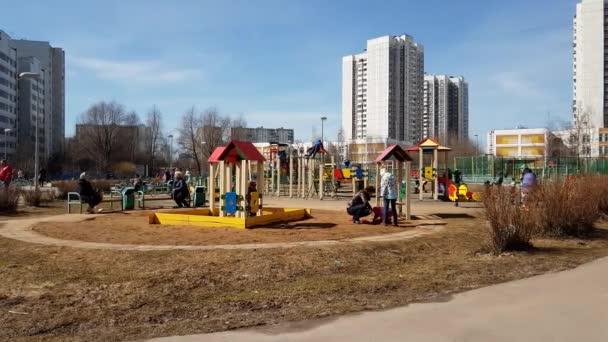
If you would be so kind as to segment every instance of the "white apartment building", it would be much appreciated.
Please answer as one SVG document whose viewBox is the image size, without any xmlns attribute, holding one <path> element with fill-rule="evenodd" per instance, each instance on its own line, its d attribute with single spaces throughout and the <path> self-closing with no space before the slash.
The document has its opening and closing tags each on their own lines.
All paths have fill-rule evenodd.
<svg viewBox="0 0 608 342">
<path fill-rule="evenodd" d="M 39 140 L 42 145 L 40 150 L 44 149 L 44 153 L 41 152 L 41 158 L 48 160 L 54 154 L 62 154 L 64 149 L 65 127 L 65 54 L 63 49 L 52 47 L 49 42 L 41 41 L 19 40 L 12 39 L 11 46 L 16 50 L 18 59 L 24 58 L 25 63 L 28 64 L 30 60 L 28 58 L 32 57 L 39 62 L 36 73 L 40 71 L 41 75 L 37 98 L 43 97 L 36 105 L 38 111 L 43 117 L 43 132 L 44 136 L 43 140 Z M 34 107 L 26 105 L 24 114 Z M 37 101 L 32 96 L 31 101 Z M 27 81 L 32 85 L 33 81 Z"/>
<path fill-rule="evenodd" d="M 607 0 L 584 0 L 576 6 L 576 13 L 573 23 L 574 28 L 573 59 L 573 79 L 574 83 L 573 90 L 573 111 L 574 115 L 585 113 L 589 115 L 590 125 L 596 128 L 608 127 L 608 93 L 606 85 L 608 81 L 608 55 L 606 55 L 606 47 L 608 40 L 607 29 L 608 9 L 606 5 Z"/>
<path fill-rule="evenodd" d="M 424 79 L 422 127 L 422 138 L 432 138 L 438 140 L 444 144 L 449 144 L 455 141 L 462 141 L 468 139 L 469 129 L 468 84 L 463 77 L 453 77 L 442 75 L 425 75 Z"/>
<path fill-rule="evenodd" d="M 367 41 L 367 49 L 363 53 L 343 57 L 342 108 L 342 130 L 345 141 L 350 144 L 364 144 L 370 139 L 377 141 L 397 141 L 409 144 L 413 144 L 422 138 L 422 98 L 424 67 L 424 50 L 422 45 L 414 41 L 413 37 L 406 35 L 400 36 L 385 36 Z"/>
<path fill-rule="evenodd" d="M 16 51 L 10 46 L 10 38 L 7 34 L 0 30 L 0 155 L 2 159 L 6 156 L 11 159 L 15 156 L 17 129 L 17 56 Z"/>
</svg>

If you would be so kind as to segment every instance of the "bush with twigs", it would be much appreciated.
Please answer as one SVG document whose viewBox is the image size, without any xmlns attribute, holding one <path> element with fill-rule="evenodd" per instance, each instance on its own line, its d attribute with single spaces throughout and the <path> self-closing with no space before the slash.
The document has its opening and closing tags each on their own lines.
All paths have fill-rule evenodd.
<svg viewBox="0 0 608 342">
<path fill-rule="evenodd" d="M 605 182 L 605 177 L 585 175 L 576 177 L 566 180 L 554 180 L 545 182 L 535 187 L 528 197 L 528 214 L 542 235 L 558 237 L 569 236 L 584 236 L 590 233 L 595 223 L 600 217 L 600 210 L 602 206 L 606 209 L 607 201 L 601 197 L 608 195 L 599 185 L 598 181 Z"/>
<path fill-rule="evenodd" d="M 0 213 L 15 213 L 17 210 L 20 197 L 20 193 L 16 187 L 10 187 L 8 188 L 0 187 Z"/>
<path fill-rule="evenodd" d="M 515 194 L 509 187 L 491 186 L 486 189 L 483 197 L 483 201 L 485 212 L 489 225 L 489 230 L 490 246 L 494 253 L 499 253 L 509 250 L 519 250 L 526 249 L 531 247 L 530 241 L 535 231 L 535 225 L 531 222 L 529 217 L 518 203 Z"/>
<path fill-rule="evenodd" d="M 39 207 L 46 204 L 50 203 L 55 200 L 55 196 L 54 192 L 50 191 L 42 191 L 39 189 L 35 190 L 22 190 L 21 194 L 26 205 L 35 207 Z"/>
</svg>

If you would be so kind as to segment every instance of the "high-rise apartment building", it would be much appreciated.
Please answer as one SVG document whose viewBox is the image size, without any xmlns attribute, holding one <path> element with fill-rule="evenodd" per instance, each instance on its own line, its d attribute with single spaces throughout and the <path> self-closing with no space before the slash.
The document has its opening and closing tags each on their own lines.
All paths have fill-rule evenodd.
<svg viewBox="0 0 608 342">
<path fill-rule="evenodd" d="M 371 142 L 385 144 L 389 141 L 408 143 L 412 144 L 421 139 L 422 118 L 422 99 L 424 68 L 424 50 L 422 45 L 415 42 L 411 36 L 404 35 L 400 36 L 385 36 L 367 41 L 367 49 L 363 53 L 343 57 L 342 72 L 343 76 L 342 89 L 342 131 L 344 140 L 351 144 L 367 144 Z"/>
<path fill-rule="evenodd" d="M 574 25 L 573 78 L 574 82 L 573 93 L 574 97 L 573 106 L 574 115 L 585 114 L 589 116 L 589 124 L 595 128 L 608 127 L 608 55 L 606 55 L 608 43 L 608 9 L 606 0 L 584 0 L 576 6 L 576 14 L 574 18 Z"/>
<path fill-rule="evenodd" d="M 19 66 L 21 71 L 30 71 L 40 73 L 41 77 L 37 80 L 23 80 L 19 81 L 20 89 L 22 84 L 26 90 L 31 89 L 34 93 L 31 97 L 19 102 L 24 105 L 20 107 L 20 118 L 32 117 L 36 114 L 40 115 L 42 127 L 39 133 L 40 153 L 40 157 L 47 160 L 55 154 L 61 154 L 64 148 L 65 126 L 65 52 L 60 48 L 52 47 L 48 42 L 40 41 L 18 40 L 13 39 L 10 44 L 16 51 L 18 60 L 24 60 L 24 66 Z M 29 106 L 27 101 L 33 101 Z"/>
<path fill-rule="evenodd" d="M 232 139 L 246 141 L 254 143 L 269 143 L 267 142 L 293 144 L 294 142 L 294 129 L 278 128 L 266 128 L 262 127 L 252 128 L 238 127 L 236 128 L 231 128 L 230 135 Z"/>
<path fill-rule="evenodd" d="M 16 132 L 17 124 L 17 54 L 10 44 L 10 38 L 7 34 L 0 30 L 0 149 L 0 155 L 2 159 L 5 155 L 12 158 L 15 154 L 17 130 Z"/>
<path fill-rule="evenodd" d="M 467 140 L 469 131 L 468 84 L 463 77 L 451 77 L 443 75 L 425 75 L 424 79 L 422 127 L 422 132 L 423 138 L 431 138 L 436 139 L 445 144 L 449 144 L 453 142 Z"/>
</svg>

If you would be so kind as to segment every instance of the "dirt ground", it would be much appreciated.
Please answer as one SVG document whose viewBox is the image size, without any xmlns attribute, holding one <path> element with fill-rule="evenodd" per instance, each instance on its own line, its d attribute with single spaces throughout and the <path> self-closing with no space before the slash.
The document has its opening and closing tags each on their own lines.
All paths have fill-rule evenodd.
<svg viewBox="0 0 608 342">
<path fill-rule="evenodd" d="M 278 223 L 267 227 L 243 230 L 231 228 L 209 228 L 186 226 L 169 226 L 148 224 L 147 212 L 138 211 L 127 213 L 121 213 L 99 216 L 80 223 L 41 223 L 35 226 L 34 230 L 42 234 L 60 239 L 122 244 L 165 245 L 205 245 L 228 244 L 265 243 L 324 240 L 338 240 L 349 238 L 396 233 L 412 228 L 403 223 L 399 227 L 363 224 L 358 225 L 352 224 L 351 219 L 346 213 L 322 210 L 313 210 L 313 218 L 285 223 Z"/>
<path fill-rule="evenodd" d="M 138 340 L 152 337 L 210 332 L 282 322 L 324 317 L 365 310 L 382 309 L 420 301 L 449 300 L 449 295 L 457 292 L 544 273 L 568 269 L 608 254 L 608 229 L 598 229 L 592 238 L 555 240 L 535 239 L 533 250 L 496 256 L 486 253 L 485 226 L 483 219 L 448 218 L 446 228 L 434 234 L 400 242 L 355 244 L 307 248 L 248 250 L 180 251 L 132 252 L 82 249 L 34 245 L 0 237 L 0 341 L 109 341 Z"/>
</svg>

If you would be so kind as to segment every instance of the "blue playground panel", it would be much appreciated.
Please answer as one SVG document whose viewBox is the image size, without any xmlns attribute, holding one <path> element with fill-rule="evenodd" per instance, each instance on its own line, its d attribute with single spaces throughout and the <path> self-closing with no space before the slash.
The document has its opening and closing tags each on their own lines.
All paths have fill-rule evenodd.
<svg viewBox="0 0 608 342">
<path fill-rule="evenodd" d="M 228 214 L 235 214 L 237 210 L 237 196 L 236 192 L 227 192 L 225 195 L 225 212 Z"/>
</svg>

